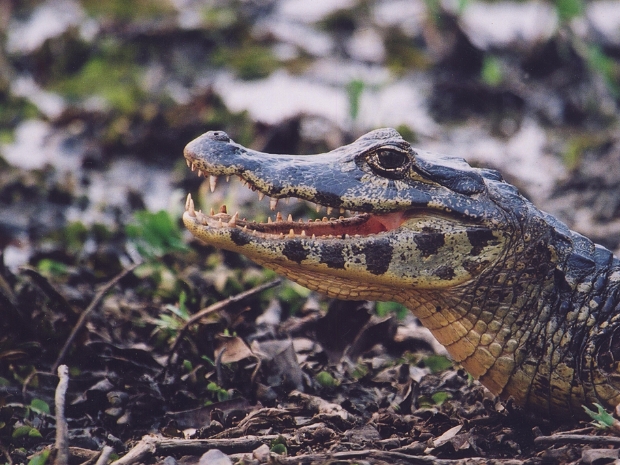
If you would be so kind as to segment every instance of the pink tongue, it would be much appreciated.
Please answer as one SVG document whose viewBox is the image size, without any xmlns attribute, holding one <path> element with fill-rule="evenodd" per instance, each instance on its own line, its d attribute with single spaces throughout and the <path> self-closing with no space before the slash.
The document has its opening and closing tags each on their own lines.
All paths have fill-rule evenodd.
<svg viewBox="0 0 620 465">
<path fill-rule="evenodd" d="M 396 212 L 382 215 L 374 215 L 372 218 L 382 224 L 385 230 L 392 230 L 397 228 L 403 223 L 404 211 L 400 211 Z"/>
</svg>

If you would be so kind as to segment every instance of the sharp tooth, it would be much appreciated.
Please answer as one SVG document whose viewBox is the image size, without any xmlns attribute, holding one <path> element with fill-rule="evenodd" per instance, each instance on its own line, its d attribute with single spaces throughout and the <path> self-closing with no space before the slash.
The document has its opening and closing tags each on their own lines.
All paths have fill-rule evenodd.
<svg viewBox="0 0 620 465">
<path fill-rule="evenodd" d="M 227 175 L 225 178 L 226 182 L 228 183 L 230 180 L 230 175 Z"/>
<path fill-rule="evenodd" d="M 237 211 L 231 218 L 228 222 L 228 226 L 232 228 L 235 227 L 236 227 L 236 223 L 239 217 L 239 213 Z"/>
<path fill-rule="evenodd" d="M 321 205 L 318 204 L 317 203 L 315 208 L 317 213 L 320 212 L 321 209 Z"/>
<path fill-rule="evenodd" d="M 217 182 L 217 176 L 211 175 L 209 177 L 209 184 L 211 192 L 214 192 Z"/>
<path fill-rule="evenodd" d="M 219 213 L 223 213 L 225 214 L 227 213 L 227 209 L 226 205 L 221 205 L 219 209 Z"/>
<path fill-rule="evenodd" d="M 316 235 L 314 234 L 312 234 L 312 238 L 313 240 L 316 239 Z"/>
<path fill-rule="evenodd" d="M 203 174 L 201 170 L 197 170 L 197 176 L 199 177 L 203 176 Z"/>
<path fill-rule="evenodd" d="M 284 235 L 281 231 L 280 236 L 281 239 L 284 238 Z"/>
<path fill-rule="evenodd" d="M 247 231 L 248 230 L 247 223 L 245 226 L 244 224 L 243 231 Z"/>
<path fill-rule="evenodd" d="M 283 220 L 283 218 L 280 212 L 277 212 L 276 217 L 276 222 L 282 222 Z"/>
<path fill-rule="evenodd" d="M 344 210 L 346 209 L 342 207 L 341 206 L 339 210 L 340 214 L 344 214 L 346 210 Z"/>
<path fill-rule="evenodd" d="M 272 222 L 271 217 L 268 217 L 267 222 L 268 223 L 270 224 L 274 222 L 273 221 Z"/>
<path fill-rule="evenodd" d="M 276 208 L 278 203 L 278 199 L 276 198 L 271 198 L 270 201 L 270 209 L 273 211 L 275 211 Z"/>
<path fill-rule="evenodd" d="M 195 166 L 193 162 L 190 164 L 191 171 L 194 171 L 195 170 Z"/>
<path fill-rule="evenodd" d="M 196 212 L 195 212 L 193 199 L 189 193 L 186 200 L 185 209 L 190 215 L 191 216 L 195 217 L 196 216 Z"/>
<path fill-rule="evenodd" d="M 322 222 L 328 222 L 328 218 L 327 217 L 323 217 L 322 220 Z"/>
<path fill-rule="evenodd" d="M 264 198 L 265 194 L 261 192 L 259 192 L 258 195 L 259 201 L 260 201 Z"/>
<path fill-rule="evenodd" d="M 333 209 L 332 207 L 327 207 L 327 215 L 330 215 L 332 213 Z"/>
<path fill-rule="evenodd" d="M 349 234 L 345 234 L 345 239 L 350 239 L 350 235 Z"/>
<path fill-rule="evenodd" d="M 302 230 L 300 235 L 302 236 L 306 236 L 306 231 L 304 230 Z"/>
<path fill-rule="evenodd" d="M 304 223 L 303 218 L 301 218 L 297 221 L 300 223 Z"/>
<path fill-rule="evenodd" d="M 287 218 L 288 223 L 289 222 L 293 222 L 294 221 L 292 215 L 293 214 L 289 214 Z"/>
<path fill-rule="evenodd" d="M 218 220 L 217 225 L 218 228 L 222 228 L 223 226 L 223 222 L 221 216 Z"/>
<path fill-rule="evenodd" d="M 290 202 L 291 198 L 289 197 L 285 199 L 287 205 L 291 203 Z"/>
<path fill-rule="evenodd" d="M 186 163 L 189 168 L 190 166 L 190 161 L 186 159 Z"/>
<path fill-rule="evenodd" d="M 290 229 L 289 233 L 289 237 L 295 237 L 295 234 L 293 229 Z"/>
<path fill-rule="evenodd" d="M 215 212 L 213 208 L 211 207 L 210 211 L 210 215 L 213 216 L 215 215 Z"/>
</svg>

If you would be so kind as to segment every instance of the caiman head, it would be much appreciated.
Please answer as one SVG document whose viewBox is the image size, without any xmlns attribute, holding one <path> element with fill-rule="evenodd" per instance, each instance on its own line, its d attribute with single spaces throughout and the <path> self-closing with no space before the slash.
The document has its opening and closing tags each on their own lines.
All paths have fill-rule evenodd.
<svg viewBox="0 0 620 465">
<path fill-rule="evenodd" d="M 337 298 L 407 301 L 406 291 L 410 289 L 442 289 L 455 287 L 472 280 L 498 259 L 505 247 L 510 234 L 504 210 L 494 203 L 488 184 L 510 186 L 502 182 L 498 172 L 472 168 L 462 159 L 435 156 L 413 148 L 393 129 L 379 129 L 365 135 L 349 145 L 319 155 L 274 155 L 251 150 L 233 142 L 225 132 L 210 131 L 186 145 L 184 154 L 189 167 L 209 178 L 213 189 L 218 176 L 237 176 L 252 189 L 271 198 L 271 209 L 275 209 L 279 199 L 293 197 L 305 200 L 326 208 L 327 216 L 321 220 L 309 221 L 276 215 L 274 222 L 259 223 L 225 212 L 209 215 L 196 211 L 189 195 L 182 221 L 195 236 L 212 245 L 240 253 L 309 288 Z"/>
</svg>

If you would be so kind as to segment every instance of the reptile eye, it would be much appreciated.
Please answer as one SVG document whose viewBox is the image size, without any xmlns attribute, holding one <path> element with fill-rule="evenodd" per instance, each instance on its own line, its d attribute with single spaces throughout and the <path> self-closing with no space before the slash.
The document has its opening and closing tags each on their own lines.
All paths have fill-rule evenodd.
<svg viewBox="0 0 620 465">
<path fill-rule="evenodd" d="M 392 149 L 380 149 L 371 153 L 367 160 L 369 165 L 376 173 L 386 177 L 396 179 L 403 177 L 409 166 L 410 160 L 406 153 Z"/>
</svg>

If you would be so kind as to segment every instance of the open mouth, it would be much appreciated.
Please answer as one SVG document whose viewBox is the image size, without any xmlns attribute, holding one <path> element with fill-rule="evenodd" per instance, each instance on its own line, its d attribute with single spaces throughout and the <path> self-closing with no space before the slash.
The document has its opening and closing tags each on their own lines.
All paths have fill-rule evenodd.
<svg viewBox="0 0 620 465">
<path fill-rule="evenodd" d="M 276 212 L 274 220 L 270 216 L 266 222 L 257 222 L 240 216 L 238 212 L 230 215 L 226 205 L 220 206 L 217 213 L 212 207 L 209 214 L 195 209 L 194 202 L 189 193 L 185 205 L 186 214 L 193 218 L 196 222 L 206 227 L 215 229 L 224 228 L 237 228 L 255 235 L 272 236 L 283 238 L 307 237 L 316 238 L 337 238 L 346 239 L 350 237 L 378 234 L 398 228 L 406 219 L 406 212 L 402 211 L 380 214 L 365 213 L 350 211 L 350 216 L 330 217 L 326 216 L 319 219 L 296 219 L 289 213 L 285 219 L 281 212 Z M 208 179 L 211 192 L 215 190 L 218 177 L 203 170 L 198 170 L 197 174 Z M 328 215 L 338 209 L 328 205 L 317 204 L 317 212 L 324 208 Z M 270 198 L 270 209 L 275 212 L 279 199 Z M 252 190 L 258 189 L 240 177 L 242 183 Z M 194 171 L 195 167 L 190 161 L 186 160 L 189 167 Z M 265 194 L 259 191 L 259 201 L 264 198 Z"/>
</svg>

